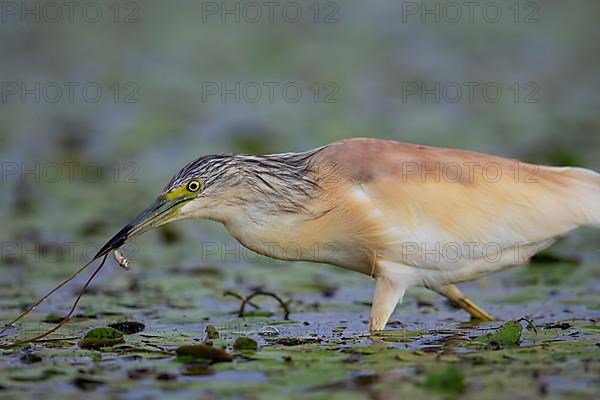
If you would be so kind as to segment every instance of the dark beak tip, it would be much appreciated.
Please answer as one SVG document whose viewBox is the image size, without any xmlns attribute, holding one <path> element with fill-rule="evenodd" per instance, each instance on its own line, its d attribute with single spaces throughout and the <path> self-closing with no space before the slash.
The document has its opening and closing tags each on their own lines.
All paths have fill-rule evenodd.
<svg viewBox="0 0 600 400">
<path fill-rule="evenodd" d="M 120 231 L 112 238 L 98 251 L 94 257 L 94 260 L 103 256 L 109 253 L 110 251 L 115 250 L 122 246 L 125 242 L 132 227 L 130 224 Z"/>
<path fill-rule="evenodd" d="M 149 223 L 156 217 L 161 215 L 179 203 L 174 201 L 166 202 L 163 195 L 154 201 L 148 208 L 143 211 L 126 226 L 110 239 L 97 253 L 94 258 L 95 259 L 99 258 L 120 247 L 133 235 L 134 237 L 142 233 L 146 230 L 152 227 Z"/>
</svg>

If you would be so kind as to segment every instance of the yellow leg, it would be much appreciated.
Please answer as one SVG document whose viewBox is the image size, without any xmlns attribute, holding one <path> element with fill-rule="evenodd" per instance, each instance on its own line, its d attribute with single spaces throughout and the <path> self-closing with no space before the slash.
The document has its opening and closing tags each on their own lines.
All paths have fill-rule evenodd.
<svg viewBox="0 0 600 400">
<path fill-rule="evenodd" d="M 478 319 L 484 321 L 493 321 L 496 319 L 483 310 L 470 300 L 454 285 L 450 284 L 438 289 L 433 289 L 438 293 L 446 297 L 452 302 L 469 313 L 473 318 Z"/>
</svg>

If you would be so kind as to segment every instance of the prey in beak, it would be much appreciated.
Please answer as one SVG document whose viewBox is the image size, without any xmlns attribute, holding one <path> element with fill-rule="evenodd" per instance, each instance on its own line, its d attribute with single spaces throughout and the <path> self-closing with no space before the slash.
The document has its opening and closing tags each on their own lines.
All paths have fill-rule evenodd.
<svg viewBox="0 0 600 400">
<path fill-rule="evenodd" d="M 92 281 L 105 264 L 108 253 L 113 251 L 117 262 L 123 268 L 128 269 L 130 265 L 120 249 L 123 244 L 148 230 L 172 221 L 183 218 L 180 212 L 185 203 L 197 198 L 202 185 L 200 181 L 196 179 L 189 180 L 187 185 L 177 186 L 180 181 L 176 176 L 157 199 L 105 244 L 91 260 L 44 296 L 30 306 L 11 322 L 0 328 L 0 336 L 22 318 L 28 314 L 37 306 L 42 303 L 54 293 L 71 281 L 92 264 L 96 259 L 103 258 L 101 262 L 85 283 L 67 315 L 54 327 L 43 333 L 31 339 L 17 340 L 10 345 L 13 346 L 40 340 L 54 332 L 67 323 L 73 314 L 81 298 Z"/>
<path fill-rule="evenodd" d="M 177 213 L 182 204 L 191 199 L 191 196 L 181 195 L 174 193 L 160 195 L 157 199 L 108 241 L 98 252 L 94 257 L 94 260 L 99 258 L 113 251 L 118 249 L 129 240 L 134 238 L 149 230 L 157 227 L 176 219 Z"/>
</svg>

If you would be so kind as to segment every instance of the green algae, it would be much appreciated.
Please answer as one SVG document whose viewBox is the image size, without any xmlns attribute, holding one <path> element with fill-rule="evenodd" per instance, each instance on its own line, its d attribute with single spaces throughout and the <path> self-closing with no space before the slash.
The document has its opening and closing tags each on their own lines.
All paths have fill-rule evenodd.
<svg viewBox="0 0 600 400">
<path fill-rule="evenodd" d="M 255 351 L 259 348 L 258 347 L 257 341 L 249 337 L 243 336 L 239 336 L 235 341 L 233 345 L 233 349 L 235 350 L 242 351 L 246 350 L 247 351 Z"/>
<path fill-rule="evenodd" d="M 113 346 L 124 342 L 123 332 L 113 328 L 107 327 L 109 328 L 96 328 L 89 331 L 79 343 L 79 346 L 83 349 L 100 349 L 100 348 Z"/>
</svg>

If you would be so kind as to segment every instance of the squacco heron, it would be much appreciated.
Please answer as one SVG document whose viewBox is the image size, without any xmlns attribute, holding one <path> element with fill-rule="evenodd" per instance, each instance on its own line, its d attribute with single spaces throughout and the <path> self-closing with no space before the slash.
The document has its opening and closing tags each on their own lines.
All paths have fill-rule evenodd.
<svg viewBox="0 0 600 400">
<path fill-rule="evenodd" d="M 309 261 L 329 264 L 363 273 L 376 279 L 369 328 L 372 332 L 382 330 L 408 288 L 426 287 L 444 296 L 478 319 L 493 320 L 491 316 L 466 297 L 455 285 L 515 265 L 526 263 L 532 255 L 552 244 L 556 238 L 581 225 L 600 225 L 600 174 L 587 169 L 541 166 L 469 151 L 422 146 L 384 140 L 356 138 L 338 142 L 306 152 L 263 155 L 223 154 L 204 156 L 188 164 L 176 174 L 154 202 L 101 249 L 96 257 L 105 255 L 141 233 L 169 222 L 187 218 L 202 218 L 221 222 L 241 244 L 260 254 L 279 259 Z"/>
</svg>

